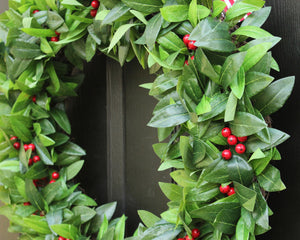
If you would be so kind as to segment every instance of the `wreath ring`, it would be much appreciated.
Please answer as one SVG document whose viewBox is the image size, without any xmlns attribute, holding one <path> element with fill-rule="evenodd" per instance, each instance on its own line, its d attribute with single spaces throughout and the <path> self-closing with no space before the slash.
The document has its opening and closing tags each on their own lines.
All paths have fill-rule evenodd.
<svg viewBox="0 0 300 240">
<path fill-rule="evenodd" d="M 160 183 L 160 187 L 169 200 L 169 209 L 158 217 L 147 211 L 139 211 L 142 222 L 130 240 L 145 239 L 252 239 L 270 229 L 268 220 L 271 212 L 262 193 L 285 190 L 279 170 L 269 163 L 281 158 L 276 146 L 288 139 L 287 134 L 269 126 L 264 119 L 282 107 L 293 89 L 294 77 L 289 77 L 274 81 L 270 75 L 271 69 L 279 71 L 279 67 L 269 51 L 281 39 L 260 28 L 270 14 L 270 8 L 264 6 L 264 0 L 239 0 L 230 8 L 221 0 L 208 1 L 186 0 L 171 1 L 159 0 L 106 0 L 90 2 L 86 0 L 10 0 L 10 9 L 1 15 L 0 22 L 0 61 L 0 184 L 0 198 L 6 205 L 0 208 L 0 214 L 5 215 L 11 222 L 10 231 L 21 233 L 20 239 L 60 239 L 125 239 L 125 216 L 111 220 L 117 203 L 109 203 L 98 207 L 94 200 L 81 192 L 76 184 L 71 181 L 79 172 L 84 162 L 81 158 L 86 153 L 81 147 L 70 141 L 71 127 L 64 108 L 64 100 L 70 96 L 74 96 L 83 76 L 72 68 L 82 70 L 84 60 L 89 62 L 98 50 L 123 64 L 136 57 L 143 68 L 147 67 L 158 76 L 154 82 L 142 85 L 153 96 L 159 100 L 148 126 L 158 128 L 159 143 L 154 145 L 154 151 L 163 160 L 159 170 L 175 168 L 171 175 L 176 184 Z"/>
</svg>

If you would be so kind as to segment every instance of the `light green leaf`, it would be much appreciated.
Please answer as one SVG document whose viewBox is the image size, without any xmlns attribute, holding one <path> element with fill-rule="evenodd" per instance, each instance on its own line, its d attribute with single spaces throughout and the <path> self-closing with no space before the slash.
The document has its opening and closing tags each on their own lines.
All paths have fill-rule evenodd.
<svg viewBox="0 0 300 240">
<path fill-rule="evenodd" d="M 170 6 L 166 6 L 160 9 L 161 14 L 164 19 L 169 22 L 180 22 L 184 21 L 188 19 L 189 7 L 188 5 L 168 5 Z"/>
<path fill-rule="evenodd" d="M 237 97 L 233 94 L 235 93 L 231 92 L 228 99 L 226 106 L 224 121 L 227 122 L 233 121 L 234 120 L 237 104 Z"/>
<path fill-rule="evenodd" d="M 182 192 L 183 194 L 183 188 L 175 184 L 159 182 L 159 185 L 162 191 L 166 196 L 169 200 L 174 201 L 180 202 L 181 201 L 183 197 Z"/>
<path fill-rule="evenodd" d="M 72 164 L 66 168 L 66 172 L 67 180 L 71 180 L 72 179 L 79 173 L 83 166 L 84 162 L 84 160 L 80 160 L 82 161 L 78 161 Z"/>
<path fill-rule="evenodd" d="M 141 219 L 145 225 L 146 226 L 149 228 L 153 226 L 154 226 L 154 224 L 160 220 L 160 218 L 150 212 L 143 210 L 138 210 L 138 214 Z"/>
<path fill-rule="evenodd" d="M 161 0 L 122 0 L 123 4 L 124 3 L 131 8 L 140 12 L 149 14 L 152 13 L 159 11 L 159 10 L 162 6 L 162 4 Z"/>
<path fill-rule="evenodd" d="M 196 113 L 199 115 L 210 112 L 212 109 L 212 108 L 210 104 L 210 98 L 209 98 L 205 95 L 204 94 L 200 102 L 197 106 L 196 109 Z"/>
</svg>

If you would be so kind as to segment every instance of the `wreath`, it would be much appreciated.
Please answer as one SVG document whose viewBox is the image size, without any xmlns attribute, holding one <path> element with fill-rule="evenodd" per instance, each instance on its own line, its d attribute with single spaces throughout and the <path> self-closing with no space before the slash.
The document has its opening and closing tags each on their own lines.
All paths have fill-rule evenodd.
<svg viewBox="0 0 300 240">
<path fill-rule="evenodd" d="M 281 159 L 277 146 L 289 138 L 287 134 L 271 127 L 269 116 L 281 108 L 291 93 L 294 83 L 294 76 L 274 81 L 269 72 L 280 69 L 269 50 L 281 40 L 260 28 L 270 14 L 270 7 L 264 7 L 264 0 L 239 0 L 229 8 L 222 0 L 105 0 L 99 1 L 77 0 L 9 0 L 9 10 L 0 15 L 0 106 L 0 198 L 6 205 L 0 208 L 0 214 L 5 215 L 10 221 L 9 231 L 21 233 L 20 240 L 61 240 L 65 239 L 82 240 L 94 238 L 98 240 L 121 240 L 125 238 L 125 216 L 111 220 L 117 203 L 109 203 L 98 207 L 95 201 L 83 193 L 73 179 L 83 167 L 85 151 L 75 143 L 70 141 L 71 127 L 64 108 L 64 101 L 67 97 L 74 96 L 83 79 L 83 63 L 91 61 L 97 50 L 118 61 L 122 65 L 136 57 L 143 68 L 147 67 L 158 76 L 154 82 L 142 85 L 158 101 L 148 126 L 157 128 L 160 143 L 154 145 L 154 150 L 161 160 L 160 170 L 173 169 L 171 176 L 175 183 L 159 183 L 161 189 L 170 201 L 167 210 L 158 217 L 148 211 L 138 211 L 142 221 L 134 235 L 126 239 L 134 240 L 163 239 L 247 240 L 269 231 L 269 216 L 273 214 L 266 201 L 267 193 L 286 189 L 278 170 L 270 162 Z"/>
</svg>

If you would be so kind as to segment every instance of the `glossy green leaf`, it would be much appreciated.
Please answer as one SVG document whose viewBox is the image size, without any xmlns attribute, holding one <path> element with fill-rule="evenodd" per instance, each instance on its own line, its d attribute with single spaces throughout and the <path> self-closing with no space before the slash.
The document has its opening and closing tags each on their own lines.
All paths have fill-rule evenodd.
<svg viewBox="0 0 300 240">
<path fill-rule="evenodd" d="M 72 212 L 76 215 L 74 216 L 79 216 L 81 220 L 81 223 L 84 223 L 88 221 L 93 218 L 96 214 L 96 211 L 88 207 L 84 206 L 76 206 L 72 208 Z"/>
<path fill-rule="evenodd" d="M 242 27 L 241 27 L 232 33 L 232 35 L 236 35 L 238 36 L 240 35 L 248 37 L 255 39 L 271 37 L 274 36 L 268 32 L 267 31 L 255 26 L 244 26 Z"/>
<path fill-rule="evenodd" d="M 78 161 L 72 164 L 66 168 L 66 172 L 67 180 L 70 180 L 74 178 L 80 171 L 83 166 L 84 162 L 84 160 L 80 160 L 82 161 Z"/>
<path fill-rule="evenodd" d="M 204 203 L 209 201 L 215 197 L 219 194 L 219 189 L 218 187 L 219 185 L 211 183 L 207 183 L 198 187 L 189 188 L 185 189 L 186 193 L 186 199 L 184 199 L 188 202 L 200 202 Z"/>
<path fill-rule="evenodd" d="M 237 112 L 233 121 L 230 122 L 230 127 L 233 133 L 237 136 L 248 136 L 258 132 L 264 128 L 268 125 L 263 121 L 255 116 L 249 113 L 245 112 Z"/>
<path fill-rule="evenodd" d="M 226 16 L 226 21 L 236 18 L 248 13 L 249 12 L 253 12 L 258 10 L 264 6 L 265 2 L 266 1 L 260 0 L 244 0 L 239 2 L 238 2 L 235 4 L 227 11 Z"/>
<path fill-rule="evenodd" d="M 269 16 L 271 12 L 271 7 L 266 6 L 262 8 L 261 9 L 254 12 L 250 15 L 242 22 L 241 26 L 255 26 L 259 27 L 263 25 Z"/>
<path fill-rule="evenodd" d="M 222 68 L 219 81 L 223 86 L 224 88 L 228 88 L 226 87 L 229 86 L 236 76 L 242 65 L 245 58 L 246 54 L 245 52 L 239 52 L 241 53 L 237 53 L 233 54 L 226 58 L 226 60 Z"/>
<path fill-rule="evenodd" d="M 171 72 L 163 74 L 157 77 L 152 85 L 151 89 L 149 93 L 150 96 L 160 95 L 169 90 L 177 86 L 179 76 L 178 72 L 174 72 Z"/>
<path fill-rule="evenodd" d="M 36 232 L 43 235 L 50 234 L 52 233 L 51 230 L 50 230 L 47 222 L 42 220 L 40 217 L 36 216 L 31 216 L 31 217 L 23 219 L 24 223 L 24 225 L 28 228 L 32 229 Z"/>
<path fill-rule="evenodd" d="M 54 165 L 54 163 L 53 162 L 50 154 L 46 147 L 45 147 L 39 139 L 37 136 L 33 141 L 33 143 L 34 143 L 36 147 L 36 151 L 38 155 L 39 155 L 43 163 L 47 165 Z"/>
<path fill-rule="evenodd" d="M 245 159 L 237 155 L 233 155 L 232 159 L 228 161 L 227 168 L 228 166 L 228 170 L 230 177 L 230 179 L 239 183 L 244 184 L 242 185 L 247 186 L 251 183 L 254 176 L 254 173 L 252 168 L 245 160 Z"/>
<path fill-rule="evenodd" d="M 246 225 L 242 218 L 240 218 L 237 224 L 236 229 L 236 240 L 249 240 L 249 234 L 250 234 L 249 230 L 248 230 Z"/>
<path fill-rule="evenodd" d="M 69 224 L 54 224 L 56 225 L 51 225 L 51 229 L 56 233 L 61 236 L 65 238 L 73 239 L 77 239 L 79 233 L 77 228 L 73 225 Z"/>
<path fill-rule="evenodd" d="M 144 210 L 138 210 L 138 214 L 141 219 L 145 225 L 146 226 L 149 228 L 153 226 L 154 226 L 155 223 L 161 219 L 152 213 Z"/>
<path fill-rule="evenodd" d="M 229 26 L 224 22 L 219 22 L 215 20 L 212 18 L 206 18 L 199 23 L 190 34 L 190 40 L 196 40 L 195 46 L 199 47 L 213 51 L 222 52 L 231 52 L 235 50 L 235 45 L 232 43 L 231 38 L 229 34 Z"/>
<path fill-rule="evenodd" d="M 196 110 L 195 108 L 197 114 L 199 115 L 210 112 L 211 110 L 212 112 L 212 110 L 209 99 L 207 96 L 203 95 L 203 98 L 202 96 L 200 103 L 197 105 Z"/>
<path fill-rule="evenodd" d="M 235 96 L 239 99 L 241 99 L 244 93 L 245 87 L 245 72 L 243 67 L 241 67 L 237 74 L 234 78 L 230 85 L 230 87 Z"/>
<path fill-rule="evenodd" d="M 11 115 L 9 118 L 11 126 L 17 137 L 18 136 L 22 141 L 26 142 L 30 142 L 32 139 L 32 134 L 30 130 L 31 126 L 32 128 L 32 123 L 30 118 L 24 116 L 18 115 Z"/>
<path fill-rule="evenodd" d="M 102 22 L 103 25 L 107 24 L 111 24 L 118 19 L 124 15 L 128 12 L 129 12 L 130 8 L 123 3 L 118 3 L 120 4 L 115 5 L 113 9 L 108 13 Z"/>
<path fill-rule="evenodd" d="M 68 118 L 65 112 L 64 111 L 57 108 L 53 108 L 50 113 L 51 115 L 59 126 L 67 133 L 70 134 L 71 132 L 71 126 Z"/>
<path fill-rule="evenodd" d="M 157 14 L 149 20 L 148 24 L 146 25 L 145 34 L 144 32 L 145 36 L 146 43 L 150 51 L 151 50 L 154 48 L 158 35 L 161 29 L 162 23 L 163 23 L 163 19 L 160 14 Z"/>
<path fill-rule="evenodd" d="M 117 223 L 115 229 L 114 240 L 123 240 L 125 235 L 125 223 L 126 219 L 125 215 L 122 215 L 122 216 Z"/>
<path fill-rule="evenodd" d="M 213 12 L 212 17 L 215 17 L 222 13 L 222 12 L 226 6 L 227 6 L 225 2 L 220 0 L 216 0 L 214 1 L 213 2 Z"/>
<path fill-rule="evenodd" d="M 295 78 L 293 77 L 289 77 L 278 80 L 270 85 L 257 95 L 255 97 L 255 102 L 254 106 L 261 112 L 263 116 L 266 116 L 271 114 L 275 112 L 281 108 L 284 104 L 290 95 L 292 91 L 295 82 Z"/>
<path fill-rule="evenodd" d="M 196 185 L 196 181 L 195 181 L 183 170 L 177 170 L 172 172 L 171 171 L 170 175 L 175 182 L 180 186 L 185 187 L 191 187 Z"/>
<path fill-rule="evenodd" d="M 181 22 L 188 19 L 189 7 L 188 5 L 170 5 L 168 6 L 164 6 L 164 7 L 160 9 L 161 14 L 164 19 L 169 22 Z"/>
<path fill-rule="evenodd" d="M 162 3 L 161 0 L 122 0 L 123 4 L 124 3 L 131 8 L 135 10 L 140 11 L 140 12 L 149 14 L 155 12 L 160 11 L 158 10 L 162 7 Z"/>
<path fill-rule="evenodd" d="M 270 165 L 257 177 L 258 181 L 262 188 L 269 192 L 275 192 L 284 190 L 286 188 L 284 184 L 281 179 L 280 175 L 280 171 L 278 169 L 271 165 Z"/>
<path fill-rule="evenodd" d="M 166 196 L 166 197 L 172 201 L 175 201 L 180 202 L 182 200 L 183 196 L 182 191 L 183 193 L 183 188 L 175 184 L 159 182 L 159 185 L 162 191 Z"/>
<path fill-rule="evenodd" d="M 254 208 L 256 201 L 256 197 L 257 195 L 255 191 L 248 188 L 236 182 L 234 184 L 234 188 L 238 198 L 242 206 L 246 209 L 251 212 L 255 209 Z"/>
<path fill-rule="evenodd" d="M 25 182 L 25 190 L 28 201 L 29 200 L 31 204 L 41 211 L 44 210 L 45 204 L 44 200 L 45 201 L 40 193 L 36 188 L 33 183 L 31 179 L 26 179 Z"/>
<path fill-rule="evenodd" d="M 177 125 L 181 124 L 189 120 L 190 117 L 188 113 L 184 107 L 180 104 L 173 104 L 167 106 L 156 112 L 152 119 L 151 120 L 148 124 L 148 126 L 153 127 L 159 128 L 176 126 Z"/>
<path fill-rule="evenodd" d="M 40 50 L 40 48 L 37 44 L 26 42 L 21 40 L 17 40 L 12 46 L 10 50 L 13 55 L 17 58 L 24 59 L 31 59 L 39 56 L 42 54 Z M 21 74 L 24 71 L 20 71 Z"/>
<path fill-rule="evenodd" d="M 168 32 L 168 33 L 158 38 L 157 41 L 163 48 L 171 51 L 178 52 L 176 51 L 182 52 L 186 51 L 186 47 L 182 40 L 173 32 Z"/>
<path fill-rule="evenodd" d="M 233 94 L 235 93 L 231 92 L 228 99 L 226 106 L 224 121 L 227 122 L 233 121 L 235 117 L 236 108 L 237 106 L 237 97 Z"/>
<path fill-rule="evenodd" d="M 274 79 L 274 78 L 269 75 L 259 72 L 248 72 L 246 76 L 246 90 L 248 97 L 250 97 L 254 96 L 260 92 L 270 84 Z"/>
</svg>

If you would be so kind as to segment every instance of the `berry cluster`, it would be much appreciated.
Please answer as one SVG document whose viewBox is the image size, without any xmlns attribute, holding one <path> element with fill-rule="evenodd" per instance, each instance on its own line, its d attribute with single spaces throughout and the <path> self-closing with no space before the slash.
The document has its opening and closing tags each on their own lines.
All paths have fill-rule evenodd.
<svg viewBox="0 0 300 240">
<path fill-rule="evenodd" d="M 191 238 L 187 235 L 183 238 L 179 238 L 176 240 L 193 240 L 199 237 L 200 235 L 200 230 L 196 228 L 193 229 L 191 234 L 192 238 Z"/>
<path fill-rule="evenodd" d="M 234 193 L 235 195 L 235 191 L 234 188 L 229 185 L 223 186 L 224 185 L 220 185 L 219 189 L 221 193 L 226 194 L 229 196 L 233 195 Z"/>
<path fill-rule="evenodd" d="M 70 240 L 72 239 L 67 239 L 63 237 L 59 236 L 58 239 L 59 240 Z"/>
<path fill-rule="evenodd" d="M 241 154 L 245 153 L 246 149 L 245 145 L 241 143 L 238 143 L 238 141 L 241 142 L 246 142 L 248 138 L 247 136 L 241 137 L 237 137 L 231 133 L 231 129 L 227 127 L 226 127 L 222 129 L 222 136 L 226 138 L 227 138 L 227 143 L 232 146 L 236 145 L 235 148 L 236 153 Z M 222 155 L 223 159 L 228 160 L 230 160 L 232 157 L 232 153 L 230 149 L 225 149 L 222 153 Z"/>
<path fill-rule="evenodd" d="M 183 38 L 184 45 L 185 44 L 188 48 L 190 50 L 196 50 L 197 48 L 198 47 L 194 45 L 196 41 L 192 40 L 189 40 L 190 34 L 186 34 Z M 188 60 L 185 60 L 184 65 L 189 65 Z M 192 55 L 191 60 L 194 60 L 194 56 L 193 57 Z"/>
<path fill-rule="evenodd" d="M 100 2 L 97 0 L 93 0 L 91 3 L 91 7 L 93 7 L 93 8 L 90 12 L 90 14 L 93 18 L 96 17 L 98 9 L 100 5 Z"/>
<path fill-rule="evenodd" d="M 59 40 L 60 33 L 56 31 L 55 32 L 56 36 L 51 37 L 51 41 L 54 42 L 58 42 Z"/>
</svg>

